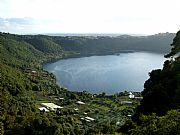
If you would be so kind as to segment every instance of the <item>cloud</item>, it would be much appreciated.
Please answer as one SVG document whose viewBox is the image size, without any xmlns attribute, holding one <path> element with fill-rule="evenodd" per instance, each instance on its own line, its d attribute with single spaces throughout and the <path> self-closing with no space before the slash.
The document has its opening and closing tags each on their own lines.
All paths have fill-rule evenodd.
<svg viewBox="0 0 180 135">
<path fill-rule="evenodd" d="M 34 25 L 34 20 L 31 18 L 0 18 L 0 30 L 4 32 L 8 32 L 19 33 L 19 31 L 21 31 L 20 33 L 24 32 L 28 32 L 28 31 L 30 32 L 33 28 L 35 24 Z"/>
<path fill-rule="evenodd" d="M 7 19 L 4 20 L 8 21 L 10 24 L 19 25 L 31 25 L 32 24 L 32 20 L 34 19 L 28 18 L 11 18 Z"/>
</svg>

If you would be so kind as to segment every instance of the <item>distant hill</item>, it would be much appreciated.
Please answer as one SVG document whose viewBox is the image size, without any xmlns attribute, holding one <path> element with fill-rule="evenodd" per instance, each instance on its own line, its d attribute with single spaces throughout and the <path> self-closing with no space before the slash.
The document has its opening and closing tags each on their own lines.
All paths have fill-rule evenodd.
<svg viewBox="0 0 180 135">
<path fill-rule="evenodd" d="M 42 63 L 49 61 L 51 61 L 57 59 L 61 59 L 62 57 L 66 57 L 66 55 L 70 55 L 70 52 L 63 51 L 60 45 L 57 44 L 53 41 L 52 41 L 51 37 L 39 35 L 33 36 L 34 35 L 29 36 L 21 35 L 17 35 L 5 33 L 0 33 L 0 54 L 1 62 L 8 65 L 15 67 L 21 68 L 34 67 L 40 67 Z"/>
<path fill-rule="evenodd" d="M 61 45 L 62 49 L 68 51 L 73 51 L 78 52 L 82 55 L 100 55 L 107 54 L 118 53 L 125 50 L 144 51 L 148 51 L 160 53 L 164 53 L 165 54 L 169 52 L 171 48 L 169 45 L 172 41 L 176 34 L 172 33 L 161 33 L 163 34 L 159 34 L 148 36 L 135 36 L 123 35 L 115 37 L 105 36 L 87 36 L 89 37 L 84 36 L 78 37 L 80 36 L 69 36 L 63 37 L 55 36 L 51 38 L 58 44 Z"/>
<path fill-rule="evenodd" d="M 103 36 L 81 36 L 83 37 L 69 36 L 64 37 L 58 36 L 34 35 L 17 35 L 5 33 L 0 33 L 0 45 L 1 43 L 0 49 L 1 53 L 0 54 L 2 62 L 7 64 L 16 66 L 20 65 L 24 65 L 24 67 L 36 64 L 40 65 L 40 64 L 45 62 L 63 58 L 68 57 L 79 57 L 93 55 L 100 55 L 113 54 L 128 50 L 135 51 L 148 51 L 165 54 L 170 51 L 171 47 L 169 45 L 172 41 L 175 34 L 171 33 L 158 34 L 150 36 L 135 36 L 123 35 L 115 37 Z"/>
</svg>

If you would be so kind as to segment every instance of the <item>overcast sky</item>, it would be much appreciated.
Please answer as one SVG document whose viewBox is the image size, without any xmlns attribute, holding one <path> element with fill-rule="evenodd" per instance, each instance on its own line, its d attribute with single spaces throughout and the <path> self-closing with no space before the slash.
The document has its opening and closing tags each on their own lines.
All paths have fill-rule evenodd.
<svg viewBox="0 0 180 135">
<path fill-rule="evenodd" d="M 179 13 L 180 0 L 0 0 L 0 31 L 14 33 L 22 34 L 29 33 L 110 33 L 133 34 L 151 34 L 167 32 L 177 32 L 180 28 L 180 11 Z"/>
</svg>

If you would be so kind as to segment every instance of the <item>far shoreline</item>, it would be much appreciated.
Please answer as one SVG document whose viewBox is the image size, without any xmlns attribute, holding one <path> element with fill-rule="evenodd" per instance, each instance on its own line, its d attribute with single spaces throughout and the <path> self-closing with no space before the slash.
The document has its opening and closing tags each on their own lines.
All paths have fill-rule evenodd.
<svg viewBox="0 0 180 135">
<path fill-rule="evenodd" d="M 113 52 L 99 53 L 83 54 L 74 54 L 67 56 L 61 58 L 48 60 L 44 62 L 42 62 L 42 68 L 47 64 L 55 63 L 56 62 L 60 60 L 70 59 L 77 58 L 89 57 L 94 56 L 102 56 L 113 55 L 117 55 L 117 56 L 121 54 L 122 53 L 131 53 L 140 52 L 144 52 L 156 54 L 162 54 L 164 56 L 169 52 L 162 52 L 154 51 L 138 50 L 121 50 L 123 51 Z"/>
</svg>

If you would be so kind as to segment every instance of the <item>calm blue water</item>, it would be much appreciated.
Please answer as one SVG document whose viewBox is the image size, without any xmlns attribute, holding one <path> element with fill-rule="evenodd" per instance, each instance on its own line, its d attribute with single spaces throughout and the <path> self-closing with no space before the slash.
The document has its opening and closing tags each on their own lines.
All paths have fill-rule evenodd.
<svg viewBox="0 0 180 135">
<path fill-rule="evenodd" d="M 92 93 L 98 93 L 105 92 L 109 94 L 120 92 L 125 90 L 132 91 L 142 91 L 144 82 L 149 78 L 148 75 L 149 72 L 154 69 L 158 69 L 163 67 L 163 63 L 165 60 L 162 54 L 158 54 L 145 52 L 136 52 L 132 53 L 122 53 L 119 55 L 95 56 L 79 58 L 74 58 L 62 60 L 53 63 L 45 64 L 44 69 L 52 73 L 56 76 L 59 86 L 60 85 L 67 88 L 72 91 L 81 91 L 85 90 Z"/>
</svg>

